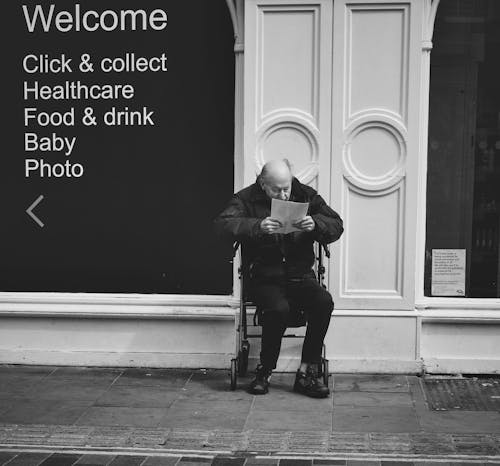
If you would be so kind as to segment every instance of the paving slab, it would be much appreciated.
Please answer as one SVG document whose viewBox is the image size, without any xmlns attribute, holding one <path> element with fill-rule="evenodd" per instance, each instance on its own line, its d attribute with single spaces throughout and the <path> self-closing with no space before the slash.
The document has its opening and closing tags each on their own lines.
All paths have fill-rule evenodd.
<svg viewBox="0 0 500 466">
<path fill-rule="evenodd" d="M 77 460 L 76 465 L 97 466 L 105 466 L 109 464 L 115 457 L 115 456 L 107 454 L 101 454 L 103 455 L 95 454 L 84 454 Z"/>
<path fill-rule="evenodd" d="M 291 433 L 288 439 L 288 450 L 299 453 L 323 453 L 328 451 L 329 432 L 325 431 L 315 431 L 307 432 L 301 431 L 303 432 L 291 432 Z"/>
<path fill-rule="evenodd" d="M 375 392 L 361 391 L 357 392 L 349 391 L 340 391 L 333 394 L 333 404 L 337 406 L 378 407 L 388 408 L 397 407 L 406 407 L 413 408 L 413 401 L 410 393 L 404 392 Z"/>
<path fill-rule="evenodd" d="M 166 408 L 170 407 L 175 400 L 180 396 L 180 392 L 177 388 L 152 386 L 148 385 L 144 386 L 136 385 L 113 385 L 95 400 L 94 406 L 112 406 L 145 407 L 161 407 Z"/>
<path fill-rule="evenodd" d="M 247 445 L 246 439 L 246 435 L 242 432 L 229 431 L 221 430 L 217 430 L 210 433 L 206 442 L 206 447 L 216 450 L 228 450 L 235 451 L 244 452 Z"/>
<path fill-rule="evenodd" d="M 216 456 L 210 465 L 215 466 L 243 466 L 246 460 L 246 458 L 242 457 L 224 457 Z"/>
<path fill-rule="evenodd" d="M 282 459 L 280 462 L 280 466 L 311 466 L 311 461 L 306 459 Z"/>
<path fill-rule="evenodd" d="M 389 409 L 382 407 L 334 406 L 333 415 L 333 430 L 340 431 L 382 432 L 415 432 L 420 429 L 415 412 L 412 408 L 406 407 L 396 406 Z"/>
<path fill-rule="evenodd" d="M 409 461 L 388 460 L 387 460 L 385 461 L 381 461 L 381 466 L 406 466 L 413 465 L 413 463 Z"/>
<path fill-rule="evenodd" d="M 180 459 L 180 457 L 168 456 L 151 456 L 146 459 L 146 461 L 141 465 L 144 466 L 175 466 L 177 465 Z"/>
<path fill-rule="evenodd" d="M 23 425 L 13 425 L 13 429 L 2 429 L 5 434 L 2 439 L 2 444 L 33 444 L 33 445 L 46 443 L 50 436 L 51 431 L 53 427 L 51 426 L 35 424 L 32 425 L 28 424 Z"/>
<path fill-rule="evenodd" d="M 180 389 L 179 394 L 179 400 L 186 400 L 210 402 L 215 401 L 245 401 L 249 399 L 253 399 L 253 395 L 246 392 L 246 385 L 238 387 L 238 389 L 234 391 L 229 389 L 229 384 L 220 390 L 205 387 L 201 384 L 195 383 Z"/>
<path fill-rule="evenodd" d="M 89 427 L 85 428 L 72 426 L 68 425 L 69 426 L 59 426 L 51 427 L 49 431 L 49 439 L 50 445 L 72 446 L 77 447 L 82 447 L 87 444 L 89 435 L 90 435 L 93 429 Z"/>
<path fill-rule="evenodd" d="M 109 466 L 139 466 L 144 463 L 148 456 L 119 455 L 117 455 L 109 464 Z"/>
<path fill-rule="evenodd" d="M 347 460 L 346 464 L 348 465 L 346 466 L 380 466 L 380 462 L 375 460 Z"/>
<path fill-rule="evenodd" d="M 247 447 L 249 451 L 268 452 L 281 451 L 285 450 L 290 436 L 290 432 L 283 431 L 285 432 L 266 430 L 256 430 L 252 431 L 249 431 L 247 435 L 248 446 Z"/>
<path fill-rule="evenodd" d="M 274 458 L 248 458 L 245 464 L 245 466 L 274 466 L 278 464 L 279 460 L 280 459 Z"/>
<path fill-rule="evenodd" d="M 178 463 L 177 462 L 178 466 L 210 466 L 213 460 L 212 458 L 194 457 L 182 457 Z"/>
<path fill-rule="evenodd" d="M 70 466 L 74 464 L 78 460 L 81 455 L 76 454 L 62 453 L 54 453 L 46 458 L 40 465 L 47 466 Z"/>
<path fill-rule="evenodd" d="M 147 427 L 158 426 L 162 418 L 166 415 L 168 408 L 116 406 L 92 406 L 84 411 L 84 413 L 74 422 L 78 425 L 109 426 L 142 426 Z"/>
<path fill-rule="evenodd" d="M 16 424 L 72 424 L 84 413 L 89 404 L 83 402 L 75 401 L 47 400 L 29 400 L 14 400 L 10 408 L 2 413 L 1 420 L 4 422 Z"/>
<path fill-rule="evenodd" d="M 41 376 L 45 376 L 55 371 L 59 366 L 33 365 L 2 364 L 0 364 L 0 374 L 2 379 L 9 375 L 21 376 L 22 375 L 29 375 L 34 377 Z"/>
<path fill-rule="evenodd" d="M 346 464 L 346 460 L 337 459 L 339 460 L 331 459 L 313 459 L 313 463 L 314 465 L 335 466 L 345 466 Z"/>
<path fill-rule="evenodd" d="M 256 396 L 252 408 L 255 411 L 267 411 L 271 410 L 276 411 L 280 410 L 287 411 L 304 411 L 308 412 L 312 411 L 321 413 L 328 412 L 332 412 L 334 404 L 332 397 L 321 399 L 316 399 L 310 398 L 292 391 L 291 389 L 279 391 L 273 389 L 265 396 Z"/>
<path fill-rule="evenodd" d="M 159 426 L 164 427 L 190 428 L 207 429 L 242 429 L 251 406 L 251 400 L 246 403 L 242 403 L 238 401 L 216 402 L 199 402 L 179 401 L 169 408 L 166 413 L 159 422 Z"/>
<path fill-rule="evenodd" d="M 419 433 L 411 434 L 412 446 L 413 453 L 420 455 L 442 455 L 453 454 L 455 451 L 452 440 L 451 434 L 420 432 Z"/>
<path fill-rule="evenodd" d="M 319 413 L 315 411 L 264 411 L 252 410 L 250 413 L 244 426 L 245 430 L 259 429 L 268 430 L 303 431 L 330 430 L 332 427 L 332 417 L 331 412 Z"/>
<path fill-rule="evenodd" d="M 193 390 L 198 392 L 207 393 L 213 392 L 222 393 L 231 393 L 230 386 L 229 371 L 218 371 L 214 372 L 210 371 L 205 372 L 194 372 L 184 387 L 187 390 Z"/>
<path fill-rule="evenodd" d="M 74 379 L 72 378 L 103 379 L 114 380 L 115 378 L 123 373 L 125 369 L 108 367 L 89 367 L 81 366 L 83 367 L 69 366 L 61 366 L 56 368 L 50 375 L 53 378 L 67 378 Z"/>
<path fill-rule="evenodd" d="M 11 398 L 19 398 L 24 396 L 29 391 L 40 383 L 50 375 L 57 368 L 42 366 L 0 366 L 0 398 L 8 397 Z"/>
<path fill-rule="evenodd" d="M 7 411 L 12 405 L 13 404 L 13 400 L 11 399 L 1 399 L 0 397 L 0 416 L 1 416 L 3 412 Z"/>
<path fill-rule="evenodd" d="M 361 391 L 380 392 L 408 392 L 409 388 L 408 384 L 407 377 L 403 375 L 359 375 L 335 374 L 335 391 L 350 391 L 357 392 Z"/>
<path fill-rule="evenodd" d="M 16 455 L 16 453 L 1 451 L 0 452 L 0 465 L 2 465 L 8 462 L 13 459 Z"/>
<path fill-rule="evenodd" d="M 104 394 L 109 387 L 111 382 L 107 380 L 98 380 L 94 381 L 73 379 L 53 378 L 53 375 L 48 377 L 29 389 L 25 393 L 25 398 L 35 400 L 52 400 L 75 401 L 83 401 L 92 402 Z"/>
<path fill-rule="evenodd" d="M 165 442 L 165 448 L 199 450 L 203 449 L 207 443 L 211 432 L 205 430 L 181 429 L 172 429 L 169 434 Z"/>
<path fill-rule="evenodd" d="M 134 428 L 131 432 L 129 436 L 129 444 L 134 447 L 139 447 L 143 448 L 152 447 L 156 447 L 164 445 L 168 436 L 170 432 L 170 429 L 152 428 Z"/>
<path fill-rule="evenodd" d="M 418 420 L 421 430 L 435 432 L 480 433 L 500 433 L 500 413 L 496 412 L 462 411 L 441 411 L 439 412 L 421 412 L 417 413 Z"/>
<path fill-rule="evenodd" d="M 160 369 L 136 368 L 126 368 L 122 373 L 115 381 L 113 385 L 132 385 L 149 386 L 172 387 L 182 388 L 192 376 L 193 370 Z"/>
<path fill-rule="evenodd" d="M 94 447 L 113 447 L 130 446 L 130 436 L 132 432 L 132 429 L 128 427 L 102 426 L 94 428 L 88 436 L 87 441 L 87 445 Z"/>
<path fill-rule="evenodd" d="M 369 435 L 369 443 L 371 451 L 380 454 L 406 454 L 412 453 L 413 450 L 412 439 L 409 433 L 389 434 L 385 434 L 371 432 Z"/>
<path fill-rule="evenodd" d="M 369 434 L 360 432 L 340 432 L 331 432 L 329 440 L 329 452 L 352 453 L 367 453 L 371 452 Z"/>
<path fill-rule="evenodd" d="M 23 452 L 16 454 L 16 456 L 8 462 L 9 466 L 38 466 L 52 453 L 48 452 L 39 452 L 35 453 L 29 452 Z M 0 459 L 0 465 L 2 464 Z"/>
</svg>

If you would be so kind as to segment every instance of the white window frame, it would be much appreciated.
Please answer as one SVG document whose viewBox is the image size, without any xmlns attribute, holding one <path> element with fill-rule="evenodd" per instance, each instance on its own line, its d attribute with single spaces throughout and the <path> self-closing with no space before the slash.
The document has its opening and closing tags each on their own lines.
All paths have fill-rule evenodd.
<svg viewBox="0 0 500 466">
<path fill-rule="evenodd" d="M 31 316 L 47 317 L 58 316 L 68 317 L 135 318 L 202 319 L 219 320 L 234 319 L 235 312 L 239 305 L 239 283 L 236 264 L 233 275 L 233 293 L 229 295 L 204 295 L 109 293 L 26 292 L 0 292 L 0 316 L 24 317 Z M 233 27 L 235 40 L 234 50 L 235 54 L 235 113 L 234 184 L 235 190 L 241 189 L 243 182 L 243 50 L 244 0 L 226 0 Z"/>
<path fill-rule="evenodd" d="M 417 217 L 417 249 L 415 283 L 415 306 L 418 311 L 422 311 L 422 315 L 436 318 L 457 316 L 467 318 L 468 315 L 481 319 L 500 318 L 500 298 L 452 298 L 428 297 L 424 295 L 424 277 L 426 233 L 426 213 L 427 175 L 429 108 L 430 86 L 430 73 L 432 42 L 435 20 L 440 0 L 425 0 L 422 46 L 422 72 L 421 79 L 422 93 L 420 116 L 421 137 L 418 178 L 419 182 Z"/>
</svg>

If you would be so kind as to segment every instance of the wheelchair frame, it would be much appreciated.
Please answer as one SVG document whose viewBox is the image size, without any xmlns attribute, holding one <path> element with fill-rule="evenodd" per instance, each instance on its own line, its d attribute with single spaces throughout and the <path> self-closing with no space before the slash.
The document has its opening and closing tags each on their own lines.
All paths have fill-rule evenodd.
<svg viewBox="0 0 500 466">
<path fill-rule="evenodd" d="M 236 329 L 237 335 L 235 356 L 231 361 L 231 390 L 235 390 L 237 386 L 237 380 L 238 376 L 245 376 L 248 369 L 248 365 L 250 346 L 249 338 L 262 338 L 262 333 L 256 334 L 248 334 L 248 316 L 247 307 L 255 307 L 255 311 L 253 319 L 253 324 L 255 327 L 260 326 L 260 313 L 253 302 L 247 299 L 245 292 L 245 280 L 249 280 L 248 273 L 248 268 L 244 262 L 242 251 L 242 246 L 239 242 L 235 242 L 233 246 L 233 260 L 239 249 L 240 253 L 240 257 L 238 269 L 238 274 L 240 282 L 240 299 L 238 320 L 236 324 Z M 317 278 L 320 285 L 326 289 L 324 281 L 325 275 L 325 267 L 323 261 L 323 254 L 330 259 L 330 252 L 327 245 L 316 242 L 315 253 L 317 264 Z M 323 352 L 321 364 L 321 371 L 324 383 L 328 386 L 329 372 L 329 363 L 326 357 L 326 349 L 323 343 Z M 287 326 L 287 329 L 305 326 L 308 323 L 304 320 L 292 325 Z M 303 336 L 285 332 L 284 338 L 303 338 Z"/>
</svg>

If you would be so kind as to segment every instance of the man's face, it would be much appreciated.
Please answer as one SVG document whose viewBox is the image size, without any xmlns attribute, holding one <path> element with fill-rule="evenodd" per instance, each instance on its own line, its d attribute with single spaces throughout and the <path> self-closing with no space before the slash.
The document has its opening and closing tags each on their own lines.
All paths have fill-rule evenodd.
<svg viewBox="0 0 500 466">
<path fill-rule="evenodd" d="M 289 200 L 291 193 L 292 179 L 278 180 L 271 178 L 263 181 L 262 183 L 262 187 L 268 197 L 272 199 Z"/>
</svg>

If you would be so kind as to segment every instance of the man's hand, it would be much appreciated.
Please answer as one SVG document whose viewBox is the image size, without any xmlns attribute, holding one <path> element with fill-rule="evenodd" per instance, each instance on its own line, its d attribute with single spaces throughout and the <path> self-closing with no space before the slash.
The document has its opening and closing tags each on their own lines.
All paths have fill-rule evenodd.
<svg viewBox="0 0 500 466">
<path fill-rule="evenodd" d="M 262 221 L 260 225 L 261 231 L 267 234 L 271 234 L 273 233 L 283 225 L 277 220 L 270 217 L 268 217 L 263 220 Z"/>
<path fill-rule="evenodd" d="M 305 217 L 299 221 L 294 223 L 293 226 L 303 231 L 309 232 L 314 230 L 315 226 L 315 222 L 313 218 L 311 216 L 307 216 Z"/>
</svg>

